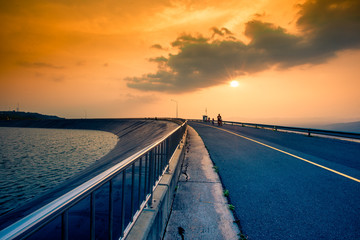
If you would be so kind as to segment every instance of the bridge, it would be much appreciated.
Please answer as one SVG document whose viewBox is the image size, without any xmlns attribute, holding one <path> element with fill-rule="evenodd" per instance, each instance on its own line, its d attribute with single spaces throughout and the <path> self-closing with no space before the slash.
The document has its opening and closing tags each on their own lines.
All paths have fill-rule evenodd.
<svg viewBox="0 0 360 240">
<path fill-rule="evenodd" d="M 359 134 L 339 132 L 245 123 L 227 122 L 221 127 L 199 121 L 188 121 L 188 125 L 195 129 L 201 137 L 207 149 L 224 188 L 229 192 L 228 200 L 233 207 L 235 220 L 242 234 L 250 239 L 360 239 L 360 151 Z M 161 226 L 155 225 L 161 231 L 151 236 L 142 235 L 142 239 L 157 239 L 162 236 L 168 218 L 163 216 L 170 210 L 174 188 L 173 180 L 179 177 L 178 163 L 172 165 L 174 156 L 178 156 L 181 162 L 181 154 L 176 151 L 184 152 L 183 144 L 186 122 L 178 121 L 179 127 L 158 137 L 156 141 L 146 147 L 136 150 L 134 154 L 127 153 L 127 158 L 106 170 L 93 176 L 74 190 L 60 196 L 43 208 L 23 218 L 0 231 L 0 239 L 28 238 L 33 239 L 41 238 L 42 230 L 45 234 L 54 233 L 60 239 L 71 239 L 75 230 L 70 223 L 83 218 L 84 225 L 80 224 L 84 237 L 92 239 L 132 239 L 131 230 L 135 228 L 143 212 L 150 208 L 147 214 L 156 212 L 155 208 L 163 201 L 167 206 L 157 211 L 157 222 L 165 221 Z M 165 189 L 163 196 L 171 200 L 155 200 L 158 189 Z M 168 179 L 169 184 L 163 182 Z"/>
</svg>

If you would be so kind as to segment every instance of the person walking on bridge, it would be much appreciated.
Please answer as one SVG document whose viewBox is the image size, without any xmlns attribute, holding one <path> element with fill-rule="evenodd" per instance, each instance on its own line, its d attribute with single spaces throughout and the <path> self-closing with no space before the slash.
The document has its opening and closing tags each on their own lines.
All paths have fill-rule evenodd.
<svg viewBox="0 0 360 240">
<path fill-rule="evenodd" d="M 220 114 L 219 113 L 217 117 L 218 121 L 218 126 L 222 126 L 222 118 Z"/>
</svg>

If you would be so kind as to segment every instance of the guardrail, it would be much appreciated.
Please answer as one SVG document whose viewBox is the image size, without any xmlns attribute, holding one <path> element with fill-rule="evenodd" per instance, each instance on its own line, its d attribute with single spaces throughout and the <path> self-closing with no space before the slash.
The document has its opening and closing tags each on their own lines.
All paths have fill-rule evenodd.
<svg viewBox="0 0 360 240">
<path fill-rule="evenodd" d="M 265 128 L 274 130 L 275 131 L 280 130 L 298 132 L 304 133 L 310 136 L 313 134 L 332 136 L 346 138 L 356 139 L 360 139 L 360 133 L 346 132 L 338 131 L 326 130 L 307 128 L 291 127 L 285 126 L 271 125 L 263 124 L 249 123 L 239 122 L 227 121 L 223 121 L 223 124 L 234 125 L 239 125 L 243 127 Z M 203 120 L 195 119 L 188 120 L 191 121 L 203 122 Z"/>
<path fill-rule="evenodd" d="M 0 239 L 67 239 L 71 238 L 78 239 L 122 239 L 126 237 L 140 213 L 146 206 L 151 207 L 153 191 L 162 177 L 163 173 L 167 171 L 169 162 L 175 150 L 178 146 L 186 130 L 187 122 L 185 121 L 180 126 L 163 138 L 144 149 L 134 154 L 123 161 L 100 174 L 46 205 L 4 229 L 0 231 Z"/>
</svg>

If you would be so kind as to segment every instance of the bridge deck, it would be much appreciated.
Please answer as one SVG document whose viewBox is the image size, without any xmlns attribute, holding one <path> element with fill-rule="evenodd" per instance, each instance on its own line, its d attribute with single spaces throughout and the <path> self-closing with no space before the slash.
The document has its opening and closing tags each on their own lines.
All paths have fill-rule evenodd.
<svg viewBox="0 0 360 240">
<path fill-rule="evenodd" d="M 247 128 L 236 126 L 224 126 L 220 128 L 192 122 L 190 124 L 201 136 L 214 162 L 218 167 L 220 176 L 225 187 L 229 190 L 231 203 L 235 206 L 235 212 L 240 221 L 242 231 L 252 239 L 360 239 L 360 197 L 360 143 L 325 138 L 309 137 L 299 134 L 279 132 L 261 129 Z"/>
</svg>

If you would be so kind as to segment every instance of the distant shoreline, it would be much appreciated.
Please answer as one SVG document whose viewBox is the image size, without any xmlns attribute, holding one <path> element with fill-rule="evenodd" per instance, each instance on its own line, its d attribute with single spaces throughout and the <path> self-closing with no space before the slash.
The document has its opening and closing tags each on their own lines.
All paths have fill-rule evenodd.
<svg viewBox="0 0 360 240">
<path fill-rule="evenodd" d="M 15 111 L 15 110 L 13 111 L 0 111 L 0 120 L 36 120 L 55 119 L 63 119 L 65 118 L 56 117 L 58 116 L 45 115 L 37 113 L 27 112 Z"/>
</svg>

